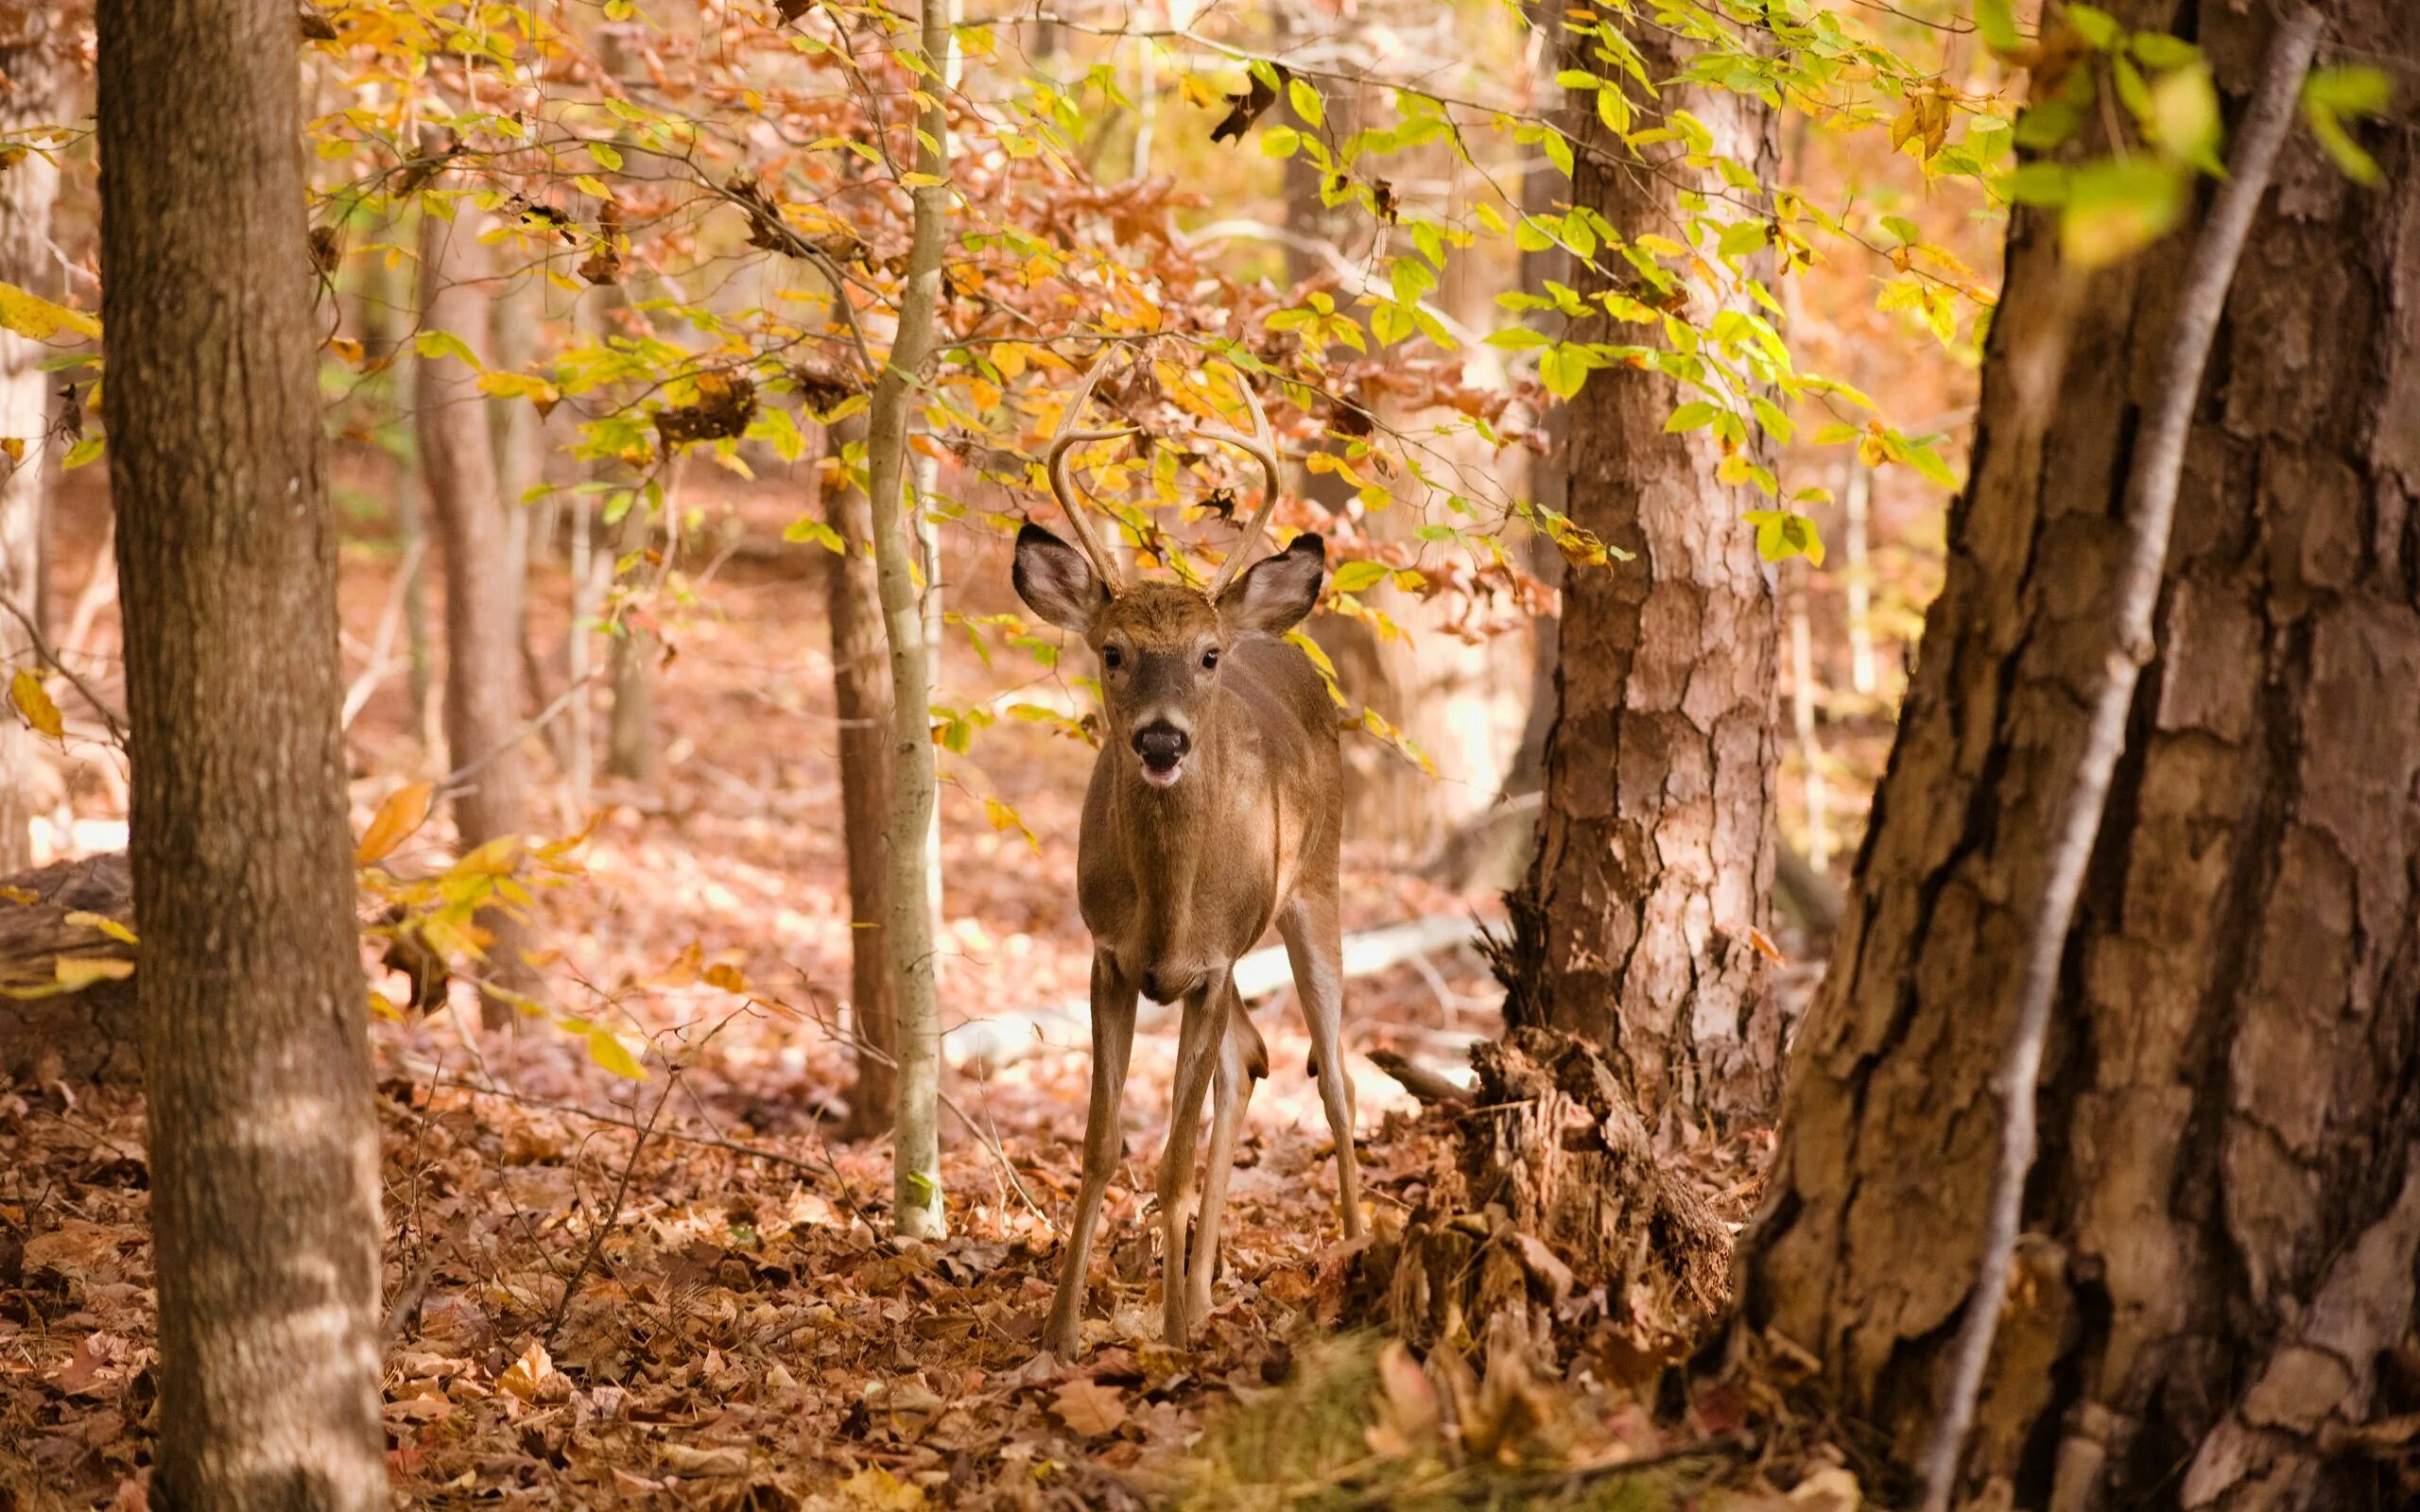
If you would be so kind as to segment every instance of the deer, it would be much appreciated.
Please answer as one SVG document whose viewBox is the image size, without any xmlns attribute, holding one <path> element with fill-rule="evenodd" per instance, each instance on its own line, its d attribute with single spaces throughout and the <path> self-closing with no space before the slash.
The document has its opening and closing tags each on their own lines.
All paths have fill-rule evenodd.
<svg viewBox="0 0 2420 1512">
<path fill-rule="evenodd" d="M 1105 1194 L 1123 1149 L 1119 1113 L 1141 996 L 1181 1008 L 1170 1122 L 1156 1188 L 1161 1228 L 1164 1336 L 1182 1349 L 1209 1310 L 1229 1172 L 1253 1084 L 1268 1073 L 1268 1051 L 1233 982 L 1233 966 L 1274 927 L 1283 940 L 1313 1045 L 1312 1069 L 1334 1142 L 1344 1236 L 1362 1235 L 1352 1092 L 1340 1049 L 1342 1000 L 1340 903 L 1341 758 L 1335 705 L 1324 679 L 1303 650 L 1283 638 L 1315 608 L 1325 577 L 1324 538 L 1309 533 L 1245 568 L 1280 498 L 1280 463 L 1269 421 L 1248 380 L 1236 375 L 1254 431 L 1188 424 L 1191 435 L 1245 452 L 1265 472 L 1265 493 L 1236 545 L 1204 587 L 1126 575 L 1092 525 L 1066 467 L 1076 447 L 1138 434 L 1133 427 L 1080 431 L 1076 422 L 1115 352 L 1094 362 L 1048 444 L 1045 472 L 1078 543 L 1073 546 L 1028 519 L 1016 539 L 1011 580 L 1022 600 L 1043 620 L 1080 638 L 1097 657 L 1105 734 L 1086 792 L 1079 837 L 1078 902 L 1093 942 L 1090 986 L 1092 1063 L 1080 1185 L 1042 1347 L 1063 1361 L 1080 1354 L 1090 1261 Z M 1198 1208 L 1192 1195 L 1204 1091 L 1212 1097 L 1209 1145 Z"/>
</svg>

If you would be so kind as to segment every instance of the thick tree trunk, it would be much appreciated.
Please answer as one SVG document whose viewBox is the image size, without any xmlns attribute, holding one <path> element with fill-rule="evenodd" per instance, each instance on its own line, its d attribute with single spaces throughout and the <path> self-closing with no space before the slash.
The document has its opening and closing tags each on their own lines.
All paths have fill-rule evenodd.
<svg viewBox="0 0 2420 1512">
<path fill-rule="evenodd" d="M 0 436 L 25 442 L 22 461 L 0 460 L 0 596 L 29 616 L 43 613 L 41 538 L 45 498 L 45 438 L 52 379 L 39 367 L 45 351 L 41 343 L 0 330 Z M 41 153 L 29 153 L 0 178 L 0 280 L 43 295 L 57 294 L 58 264 L 50 248 L 50 219 L 59 181 L 58 168 Z M 58 121 L 65 106 L 60 86 L 62 39 L 54 36 L 47 11 L 36 6 L 0 19 L 0 76 L 9 87 L 0 94 L 0 130 L 11 133 Z M 33 768 L 42 759 L 36 737 L 11 712 L 0 709 L 0 875 L 20 870 L 31 864 L 30 823 L 35 798 L 50 784 L 37 781 Z M 13 616 L 0 610 L 0 681 L 21 669 L 42 672 L 35 662 L 31 638 Z"/>
<path fill-rule="evenodd" d="M 382 1512 L 388 1505 L 380 1417 L 378 1152 L 346 809 L 334 524 L 324 499 L 293 11 L 237 0 L 102 0 L 97 15 L 109 452 L 118 532 L 133 766 L 131 854 L 146 1046 L 149 1166 L 161 1353 L 154 1499 L 182 1512 L 282 1507 Z"/>
<path fill-rule="evenodd" d="M 2383 1399 L 2378 1363 L 2411 1337 L 2420 1222 L 2420 208 L 2410 132 L 2377 135 L 2387 189 L 2352 185 L 2306 139 L 2290 143 L 2243 257 L 2191 432 L 2156 634 L 2067 950 L 2040 1092 L 2041 1151 L 2027 1194 L 2020 1259 L 1965 1468 L 1971 1486 L 2007 1477 L 2020 1505 L 2238 1507 L 2384 1505 L 2394 1498 L 2338 1452 L 2345 1427 L 2420 1402 Z M 2055 223 L 2021 214 L 1987 363 L 1972 482 L 1951 517 L 1949 558 L 1824 990 L 1800 1040 L 1770 1202 L 1740 1269 L 1746 1321 L 1814 1353 L 1834 1401 L 1911 1451 L 1930 1418 L 1938 1359 L 1973 1278 L 2002 1110 L 1988 1088 L 2009 1030 L 2016 957 L 2050 858 L 2038 814 L 2071 778 L 2108 635 L 2125 529 L 2114 511 L 2171 324 L 2190 229 L 2084 285 L 2060 265 Z M 2249 90 L 2272 26 L 2264 11 L 2138 1 L 2113 8 L 2130 28 L 2194 27 L 2232 109 Z M 2329 37 L 2351 53 L 2420 69 L 2420 13 L 2392 0 L 2337 0 Z"/>
<path fill-rule="evenodd" d="M 523 666 L 517 626 L 520 586 L 513 576 L 486 405 L 471 369 L 453 358 L 424 355 L 415 362 L 417 420 L 424 476 L 443 558 L 445 657 L 443 700 L 448 763 L 455 771 L 478 764 L 451 800 L 458 832 L 464 850 L 524 833 L 526 803 L 521 729 L 524 718 Z M 423 329 L 455 335 L 485 356 L 489 319 L 491 256 L 478 241 L 479 216 L 467 200 L 457 200 L 451 221 L 424 211 L 420 242 Z M 501 909 L 488 909 L 478 921 L 493 936 L 486 975 L 515 991 L 527 991 L 533 979 L 521 954 L 524 927 Z M 510 1006 L 491 995 L 483 999 L 483 1018 L 492 1029 L 511 1022 Z"/>
<path fill-rule="evenodd" d="M 869 551 L 873 526 L 866 495 L 843 481 L 822 488 L 823 521 L 848 544 L 847 554 L 830 558 L 826 581 L 852 931 L 851 1022 L 856 1052 L 856 1081 L 850 1095 L 846 1131 L 853 1137 L 870 1137 L 889 1127 L 895 1092 L 895 1009 L 885 921 L 884 824 L 890 801 L 890 744 L 892 706 L 876 574 Z M 864 421 L 851 419 L 832 428 L 833 451 L 864 438 Z"/>
<path fill-rule="evenodd" d="M 1568 416 L 1567 510 L 1574 522 L 1635 558 L 1565 575 L 1556 683 L 1556 718 L 1547 737 L 1537 850 L 1520 906 L 1543 932 L 1532 975 L 1515 1000 L 1529 1016 L 1606 1046 L 1651 1125 L 1662 1132 L 1768 1111 L 1778 1082 L 1781 1027 L 1764 959 L 1751 938 L 1769 927 L 1775 838 L 1776 619 L 1772 579 L 1740 516 L 1757 496 L 1717 481 L 1720 451 L 1710 432 L 1665 434 L 1679 395 L 1665 376 L 1619 366 L 1593 372 Z M 1667 232 L 1683 221 L 1682 186 L 1716 180 L 1674 159 L 1644 174 L 1592 110 L 1575 111 L 1585 145 L 1571 193 L 1626 235 Z M 1693 111 L 1723 152 L 1769 178 L 1778 151 L 1773 116 L 1750 97 L 1726 91 L 1667 87 L 1656 101 L 1638 101 L 1642 130 L 1674 109 Z M 1687 49 L 1664 31 L 1641 26 L 1634 36 L 1651 77 L 1670 78 L 1687 60 Z M 1574 338 L 1634 342 L 1643 330 L 1598 320 Z M 1693 316 L 1710 317 L 1712 294 L 1692 281 Z M 1602 274 L 1581 268 L 1582 291 L 1604 287 Z"/>
</svg>

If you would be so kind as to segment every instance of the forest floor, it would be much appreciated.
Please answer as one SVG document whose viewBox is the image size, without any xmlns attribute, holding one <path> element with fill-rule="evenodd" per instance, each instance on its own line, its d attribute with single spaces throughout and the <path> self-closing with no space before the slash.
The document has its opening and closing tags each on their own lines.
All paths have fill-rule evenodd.
<svg viewBox="0 0 2420 1512">
<path fill-rule="evenodd" d="M 1460 1504 L 1468 1487 L 1405 1434 L 1406 1388 L 1351 1315 L 1330 1149 L 1289 991 L 1255 1008 L 1273 1056 L 1240 1146 L 1216 1307 L 1191 1351 L 1162 1344 L 1148 1204 L 1166 1122 L 1173 1027 L 1147 1014 L 1127 1094 L 1128 1158 L 1111 1193 L 1087 1355 L 1069 1365 L 1036 1356 L 1080 1147 L 1088 1062 L 1080 1037 L 1012 1035 L 949 1075 L 944 1172 L 952 1237 L 925 1246 L 889 1241 L 890 1145 L 838 1138 L 848 1061 L 830 1023 L 848 982 L 849 936 L 820 566 L 805 549 L 729 557 L 664 624 L 671 649 L 655 689 L 662 773 L 650 785 L 601 784 L 577 874 L 539 900 L 557 1006 L 647 1040 L 644 1081 L 609 1074 L 578 1040 L 542 1022 L 490 1035 L 462 984 L 445 1011 L 375 1025 L 388 1241 L 386 1416 L 398 1503 L 418 1506 L 740 1506 Z M 140 1100 L 129 1088 L 0 1083 L 0 1508 L 142 1506 L 155 1359 Z M 1075 830 L 1090 748 L 1042 725 L 1003 719 L 943 768 L 944 1022 L 952 1026 L 1082 1000 L 1089 947 L 1073 902 Z M 1373 1210 L 1413 1203 L 1443 1126 L 1369 1064 L 1379 1046 L 1443 1068 L 1501 1025 L 1483 961 L 1456 945 L 1349 983 L 1347 1044 L 1359 1103 L 1359 1153 Z M 1491 1452 L 1534 1479 L 1515 1500 L 1689 1502 L 1707 1485 L 1761 1501 L 1736 1463 L 1673 1457 L 1712 1421 L 1660 1426 L 1637 1399 L 1579 1374 L 1546 1385 L 1557 1405 Z M 398 674 L 377 689 L 352 732 L 356 825 L 400 782 L 430 775 Z M 1377 845 L 1347 850 L 1348 931 L 1492 906 L 1430 886 Z M 396 554 L 374 541 L 346 547 L 343 601 L 354 671 L 389 596 Z M 1723 1219 L 1746 1217 L 1764 1140 L 1675 1156 Z M 955 564 L 971 613 L 1004 607 L 1005 555 Z M 57 589 L 72 601 L 90 568 L 90 521 L 63 514 Z M 540 570 L 532 640 L 561 641 L 562 572 Z M 1371 1492 L 1370 1464 L 1390 1454 L 1430 1466 L 1412 1493 Z M 1009 682 L 954 642 L 948 681 L 989 697 Z M 1854 1505 L 1855 1486 L 1796 1474 L 1799 1506 Z M 539 756 L 553 811 L 532 824 L 568 834 L 585 824 Z M 83 793 L 78 840 L 106 846 L 114 816 Z M 399 871 L 437 865 L 442 848 L 423 836 L 387 863 Z M 993 828 L 985 799 L 1011 804 L 1032 833 Z M 1644 1460 L 1656 1480 L 1604 1478 Z"/>
</svg>

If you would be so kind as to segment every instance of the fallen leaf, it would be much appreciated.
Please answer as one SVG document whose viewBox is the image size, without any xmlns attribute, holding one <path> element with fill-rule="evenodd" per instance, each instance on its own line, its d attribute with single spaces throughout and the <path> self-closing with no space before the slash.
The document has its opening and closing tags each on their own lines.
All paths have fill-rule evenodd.
<svg viewBox="0 0 2420 1512">
<path fill-rule="evenodd" d="M 528 1348 L 497 1381 L 500 1389 L 527 1402 L 535 1403 L 544 1395 L 549 1395 L 552 1384 L 562 1380 L 542 1342 L 532 1342 Z M 567 1388 L 561 1395 L 568 1398 Z"/>
<path fill-rule="evenodd" d="M 1089 1379 L 1079 1378 L 1063 1384 L 1054 1395 L 1053 1411 L 1070 1431 L 1087 1438 L 1114 1433 L 1126 1420 L 1128 1411 L 1118 1392 Z"/>
<path fill-rule="evenodd" d="M 915 1512 L 928 1504 L 924 1487 L 911 1482 L 903 1482 L 881 1467 L 870 1467 L 842 1481 L 838 1487 L 840 1496 L 850 1503 L 877 1512 Z"/>
<path fill-rule="evenodd" d="M 677 1444 L 664 1446 L 660 1456 L 664 1469 L 677 1474 L 697 1477 L 720 1477 L 744 1475 L 749 1468 L 749 1452 L 744 1447 L 731 1446 L 703 1449 Z"/>
</svg>

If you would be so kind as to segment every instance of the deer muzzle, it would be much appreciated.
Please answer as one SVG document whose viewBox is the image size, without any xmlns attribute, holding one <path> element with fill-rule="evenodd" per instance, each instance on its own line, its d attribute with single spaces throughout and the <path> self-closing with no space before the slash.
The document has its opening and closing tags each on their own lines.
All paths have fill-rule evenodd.
<svg viewBox="0 0 2420 1512">
<path fill-rule="evenodd" d="M 1191 745 L 1189 733 L 1164 719 L 1137 728 L 1132 738 L 1132 747 L 1140 759 L 1144 779 L 1154 785 L 1164 787 L 1171 785 L 1182 776 L 1184 763 Z"/>
</svg>

